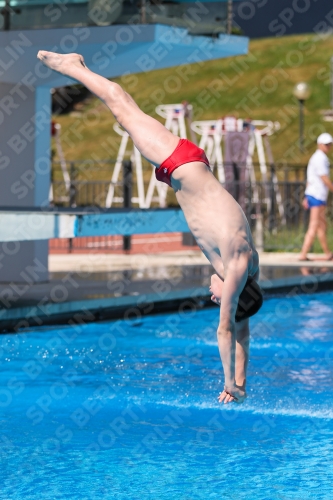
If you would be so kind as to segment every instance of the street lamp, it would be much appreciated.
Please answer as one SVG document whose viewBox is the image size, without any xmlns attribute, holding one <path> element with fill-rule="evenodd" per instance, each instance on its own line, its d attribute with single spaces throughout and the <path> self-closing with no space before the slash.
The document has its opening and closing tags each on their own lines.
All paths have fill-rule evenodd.
<svg viewBox="0 0 333 500">
<path fill-rule="evenodd" d="M 305 152 L 304 151 L 304 102 L 310 97 L 311 93 L 310 88 L 306 82 L 301 82 L 296 84 L 293 90 L 293 95 L 298 99 L 299 103 L 300 114 L 299 125 L 299 144 L 301 153 Z"/>
</svg>

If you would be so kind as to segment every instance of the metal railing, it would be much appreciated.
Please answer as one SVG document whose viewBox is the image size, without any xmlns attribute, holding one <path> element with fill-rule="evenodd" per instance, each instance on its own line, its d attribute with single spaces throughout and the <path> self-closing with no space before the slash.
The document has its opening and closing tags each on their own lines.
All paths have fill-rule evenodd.
<svg viewBox="0 0 333 500">
<path fill-rule="evenodd" d="M 115 160 L 105 160 L 97 162 L 89 161 L 69 161 L 67 166 L 70 180 L 70 188 L 67 189 L 60 162 L 52 162 L 52 200 L 55 205 L 68 206 L 95 206 L 104 207 L 107 195 L 111 182 L 112 173 L 116 162 Z M 266 181 L 257 182 L 258 186 L 263 184 L 277 181 L 279 185 L 285 183 L 304 183 L 306 179 L 306 167 L 303 165 L 284 165 L 278 168 L 273 165 L 269 166 L 265 177 Z M 122 180 L 120 175 L 120 181 L 113 184 L 115 191 L 114 197 L 115 201 L 113 206 L 122 206 Z M 143 172 L 144 190 L 146 194 L 152 173 L 151 165 L 143 163 Z M 261 179 L 263 178 L 259 163 L 253 163 L 253 168 L 256 173 L 256 178 Z M 133 197 L 137 196 L 137 190 L 135 174 L 135 169 L 133 169 Z M 234 186 L 238 181 L 234 177 L 231 182 Z M 224 162 L 226 168 L 229 165 Z"/>
</svg>

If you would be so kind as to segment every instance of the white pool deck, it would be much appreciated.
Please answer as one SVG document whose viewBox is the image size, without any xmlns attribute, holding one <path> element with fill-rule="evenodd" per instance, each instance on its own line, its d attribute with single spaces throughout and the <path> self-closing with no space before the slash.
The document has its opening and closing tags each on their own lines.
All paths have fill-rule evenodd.
<svg viewBox="0 0 333 500">
<path fill-rule="evenodd" d="M 210 265 L 205 256 L 200 251 L 192 250 L 185 250 L 183 251 L 166 252 L 153 254 L 106 254 L 98 253 L 76 254 L 53 254 L 49 255 L 49 271 L 52 272 L 107 272 L 119 270 L 129 270 L 140 269 L 148 267 L 174 266 L 203 265 Z M 275 253 L 265 252 L 260 254 L 260 266 L 286 267 L 329 268 L 333 270 L 333 260 L 328 262 L 322 254 L 309 254 L 310 261 L 298 261 L 298 253 Z"/>
</svg>

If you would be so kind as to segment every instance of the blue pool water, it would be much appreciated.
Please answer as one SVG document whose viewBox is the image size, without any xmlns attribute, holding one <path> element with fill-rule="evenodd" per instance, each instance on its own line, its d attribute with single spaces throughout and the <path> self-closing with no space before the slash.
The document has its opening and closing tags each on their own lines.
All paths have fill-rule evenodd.
<svg viewBox="0 0 333 500">
<path fill-rule="evenodd" d="M 216 398 L 224 385 L 215 337 L 219 311 L 215 307 L 197 313 L 158 315 L 136 320 L 35 329 L 24 334 L 5 335 L 0 338 L 1 379 L 0 394 L 1 447 L 0 498 L 5 500 L 56 499 L 88 500 L 92 499 L 169 500 L 222 499 L 271 500 L 280 499 L 315 500 L 332 498 L 333 470 L 332 380 L 333 336 L 333 293 L 324 293 L 311 296 L 267 300 L 259 314 L 252 321 L 252 341 L 248 383 L 249 397 L 243 405 L 219 405 Z"/>
</svg>

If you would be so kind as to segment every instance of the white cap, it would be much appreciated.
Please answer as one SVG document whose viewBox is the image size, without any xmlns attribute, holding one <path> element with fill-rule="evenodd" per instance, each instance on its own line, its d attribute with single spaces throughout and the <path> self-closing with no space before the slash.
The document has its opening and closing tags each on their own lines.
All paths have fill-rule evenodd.
<svg viewBox="0 0 333 500">
<path fill-rule="evenodd" d="M 333 137 L 328 133 L 322 133 L 317 139 L 317 144 L 322 144 L 326 145 L 332 143 L 333 143 Z"/>
</svg>

